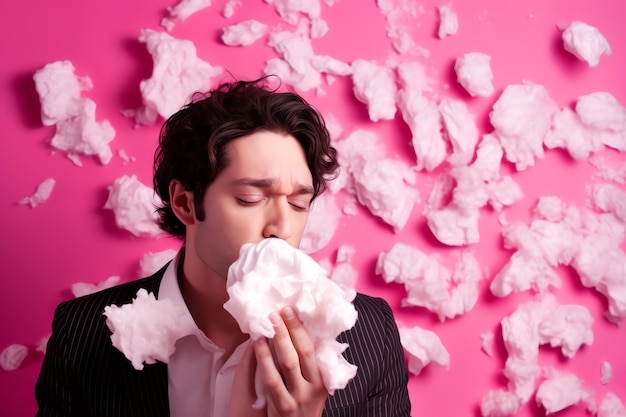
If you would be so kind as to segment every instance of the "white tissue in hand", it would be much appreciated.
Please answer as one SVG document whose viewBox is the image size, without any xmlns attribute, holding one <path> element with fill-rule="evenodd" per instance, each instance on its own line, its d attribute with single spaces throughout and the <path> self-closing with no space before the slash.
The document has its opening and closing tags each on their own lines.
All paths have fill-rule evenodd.
<svg viewBox="0 0 626 417">
<path fill-rule="evenodd" d="M 156 208 L 160 203 L 158 198 L 155 194 L 152 189 L 142 184 L 135 175 L 130 176 L 124 175 L 116 179 L 113 185 L 108 187 L 109 195 L 104 207 L 106 209 L 113 209 L 117 226 L 127 230 L 137 237 L 155 237 L 162 233 L 156 222 Z"/>
<path fill-rule="evenodd" d="M 316 356 L 325 386 L 331 394 L 337 389 L 343 389 L 356 373 L 356 367 L 345 360 L 341 354 L 348 346 L 335 340 L 340 334 L 353 327 L 357 318 L 357 313 L 351 302 L 354 292 L 346 292 L 328 278 L 327 272 L 309 256 L 280 239 L 270 238 L 255 244 L 250 243 L 242 245 L 239 257 L 228 270 L 227 289 L 230 298 L 223 306 L 238 322 L 242 332 L 249 334 L 253 340 L 263 337 L 271 338 L 275 335 L 274 328 L 269 319 L 270 314 L 287 306 L 293 307 L 315 346 Z"/>
<path fill-rule="evenodd" d="M 564 49 L 574 55 L 581 60 L 587 62 L 590 67 L 598 66 L 601 54 L 610 55 L 612 51 L 607 40 L 598 29 L 585 23 L 578 21 L 573 21 L 562 33 L 562 37 Z"/>
<path fill-rule="evenodd" d="M 181 309 L 176 307 L 169 299 L 156 300 L 155 296 L 144 289 L 140 289 L 132 303 L 119 306 L 114 305 L 106 306 L 103 314 L 107 317 L 106 323 L 112 333 L 111 338 L 114 347 L 121 351 L 137 370 L 142 370 L 145 364 L 154 364 L 157 360 L 167 364 L 175 349 L 175 343 L 182 335 L 182 324 L 184 313 Z"/>
</svg>

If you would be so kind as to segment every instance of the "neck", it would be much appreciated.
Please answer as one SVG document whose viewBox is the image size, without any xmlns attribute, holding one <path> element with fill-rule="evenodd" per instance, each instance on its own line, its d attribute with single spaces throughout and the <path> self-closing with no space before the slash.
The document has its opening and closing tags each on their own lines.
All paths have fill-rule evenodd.
<svg viewBox="0 0 626 417">
<path fill-rule="evenodd" d="M 185 256 L 178 265 L 177 273 L 179 286 L 184 300 L 198 328 L 219 347 L 231 352 L 240 344 L 248 339 L 248 335 L 242 333 L 235 319 L 222 307 L 228 299 L 226 288 L 226 279 L 207 269 L 193 265 L 191 259 Z"/>
</svg>

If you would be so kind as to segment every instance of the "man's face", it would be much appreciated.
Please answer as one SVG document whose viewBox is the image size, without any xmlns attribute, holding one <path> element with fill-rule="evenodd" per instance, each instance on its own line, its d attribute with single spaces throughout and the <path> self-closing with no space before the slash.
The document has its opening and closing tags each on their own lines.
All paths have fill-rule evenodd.
<svg viewBox="0 0 626 417">
<path fill-rule="evenodd" d="M 226 279 L 228 267 L 238 258 L 240 247 L 245 243 L 257 243 L 266 238 L 273 237 L 283 239 L 293 246 L 298 248 L 306 224 L 311 199 L 313 195 L 312 176 L 308 167 L 303 148 L 293 136 L 264 131 L 260 131 L 234 140 L 227 145 L 228 165 L 207 189 L 203 203 L 206 216 L 204 221 L 195 221 L 192 234 L 196 254 L 209 271 Z"/>
</svg>

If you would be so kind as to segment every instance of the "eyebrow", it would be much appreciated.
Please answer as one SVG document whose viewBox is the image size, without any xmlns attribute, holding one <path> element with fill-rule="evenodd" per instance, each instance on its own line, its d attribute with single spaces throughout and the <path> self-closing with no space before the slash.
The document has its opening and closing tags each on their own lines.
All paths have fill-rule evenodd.
<svg viewBox="0 0 626 417">
<path fill-rule="evenodd" d="M 276 180 L 269 178 L 262 178 L 258 179 L 252 178 L 241 178 L 231 182 L 232 185 L 238 185 L 249 186 L 257 188 L 266 189 L 275 186 Z M 301 184 L 297 184 L 295 194 L 304 195 L 314 195 L 314 187 Z"/>
</svg>

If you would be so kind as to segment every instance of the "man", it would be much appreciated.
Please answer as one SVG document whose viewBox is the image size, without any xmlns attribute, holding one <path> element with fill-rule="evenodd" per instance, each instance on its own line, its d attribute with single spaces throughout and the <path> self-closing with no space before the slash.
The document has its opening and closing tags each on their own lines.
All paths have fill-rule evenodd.
<svg viewBox="0 0 626 417">
<path fill-rule="evenodd" d="M 194 101 L 168 119 L 162 128 L 154 165 L 154 187 L 164 204 L 158 210 L 160 228 L 183 240 L 183 246 L 176 258 L 153 276 L 59 304 L 53 322 L 53 331 L 35 390 L 40 416 L 170 416 L 179 417 L 208 416 L 408 416 L 410 412 L 404 357 L 392 311 L 385 301 L 360 294 L 353 300 L 358 313 L 357 324 L 337 339 L 350 345 L 343 355 L 359 369 L 346 388 L 329 396 L 323 384 L 310 339 L 293 309 L 288 307 L 269 316 L 277 331 L 274 339 L 251 342 L 223 306 L 227 300 L 226 281 L 228 268 L 237 258 L 241 244 L 272 238 L 283 239 L 297 248 L 304 230 L 310 205 L 337 169 L 336 152 L 330 143 L 330 137 L 319 114 L 298 95 L 270 90 L 262 80 L 225 84 Z M 113 347 L 103 314 L 104 306 L 130 303 L 142 287 L 160 299 L 167 298 L 186 312 L 185 336 L 178 340 L 168 364 L 158 362 L 136 371 L 122 353 Z M 267 399 L 265 408 L 254 410 L 256 369 Z"/>
</svg>

